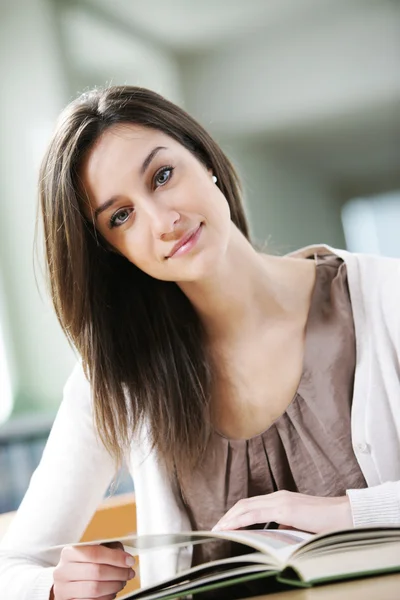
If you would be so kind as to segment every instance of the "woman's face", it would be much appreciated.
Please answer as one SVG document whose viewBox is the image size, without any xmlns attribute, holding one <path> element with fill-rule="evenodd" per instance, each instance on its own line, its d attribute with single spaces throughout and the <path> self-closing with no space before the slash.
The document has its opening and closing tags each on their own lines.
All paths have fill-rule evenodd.
<svg viewBox="0 0 400 600">
<path fill-rule="evenodd" d="M 154 278 L 171 281 L 194 281 L 209 276 L 225 253 L 231 229 L 230 213 L 228 203 L 212 178 L 213 174 L 189 151 L 176 141 L 158 130 L 134 125 L 118 125 L 107 130 L 99 139 L 84 161 L 81 174 L 90 204 L 87 216 L 94 221 L 96 227 L 109 244 L 142 270 Z"/>
</svg>

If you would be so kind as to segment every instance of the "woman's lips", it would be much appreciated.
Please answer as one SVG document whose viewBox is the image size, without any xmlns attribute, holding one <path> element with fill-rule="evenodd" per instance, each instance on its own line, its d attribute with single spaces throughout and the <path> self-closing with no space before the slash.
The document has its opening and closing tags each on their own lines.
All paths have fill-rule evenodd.
<svg viewBox="0 0 400 600">
<path fill-rule="evenodd" d="M 172 258 L 183 255 L 191 250 L 196 244 L 200 236 L 202 228 L 202 222 L 200 225 L 183 237 L 176 243 L 171 252 L 166 258 Z"/>
</svg>

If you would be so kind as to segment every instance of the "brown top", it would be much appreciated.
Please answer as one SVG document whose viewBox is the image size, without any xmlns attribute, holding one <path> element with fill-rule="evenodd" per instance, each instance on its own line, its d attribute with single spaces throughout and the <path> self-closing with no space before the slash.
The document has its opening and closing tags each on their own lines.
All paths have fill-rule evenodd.
<svg viewBox="0 0 400 600">
<path fill-rule="evenodd" d="M 240 499 L 270 493 L 282 489 L 317 496 L 345 496 L 346 489 L 367 487 L 352 448 L 351 435 L 351 410 L 355 364 L 355 336 L 345 263 L 335 255 L 316 256 L 316 280 L 306 328 L 305 351 L 303 372 L 296 394 L 284 413 L 264 432 L 248 440 L 230 440 L 214 432 L 204 461 L 194 474 L 181 481 L 182 497 L 194 530 L 209 530 Z M 233 550 L 226 543 L 210 544 L 194 546 L 193 564 L 197 564 L 231 554 Z"/>
</svg>

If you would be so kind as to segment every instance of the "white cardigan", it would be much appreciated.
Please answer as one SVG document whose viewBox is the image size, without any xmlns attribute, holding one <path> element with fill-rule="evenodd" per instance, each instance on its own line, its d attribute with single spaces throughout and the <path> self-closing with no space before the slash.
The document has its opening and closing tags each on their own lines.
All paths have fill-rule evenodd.
<svg viewBox="0 0 400 600">
<path fill-rule="evenodd" d="M 354 452 L 368 485 L 366 489 L 348 491 L 355 525 L 390 523 L 400 523 L 400 260 L 354 254 L 321 246 L 312 246 L 297 252 L 295 256 L 311 256 L 317 252 L 332 252 L 346 260 L 356 336 L 356 365 L 352 411 L 352 436 Z M 77 542 L 101 500 L 114 474 L 112 460 L 97 438 L 92 420 L 90 387 L 83 374 L 81 366 L 77 365 L 65 386 L 63 399 L 40 464 L 33 476 L 29 488 L 16 516 L 0 545 L 0 597 L 6 600 L 48 600 L 52 581 L 53 566 L 58 562 L 58 554 L 50 555 L 40 550 L 59 544 Z M 189 520 L 156 455 L 148 449 L 146 433 L 142 432 L 131 448 L 130 465 L 135 484 L 139 533 L 172 532 L 190 530 Z M 176 550 L 141 556 L 141 577 L 143 586 L 168 576 L 178 569 L 189 566 L 191 550 Z"/>
</svg>

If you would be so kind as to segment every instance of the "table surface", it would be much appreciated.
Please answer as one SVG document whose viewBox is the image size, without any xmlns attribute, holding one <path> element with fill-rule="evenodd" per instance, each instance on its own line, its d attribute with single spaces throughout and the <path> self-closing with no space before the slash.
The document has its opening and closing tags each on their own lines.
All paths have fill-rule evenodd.
<svg viewBox="0 0 400 600">
<path fill-rule="evenodd" d="M 372 577 L 310 588 L 305 588 L 258 596 L 252 600 L 400 600 L 400 574 L 392 574 L 376 577 Z"/>
</svg>

